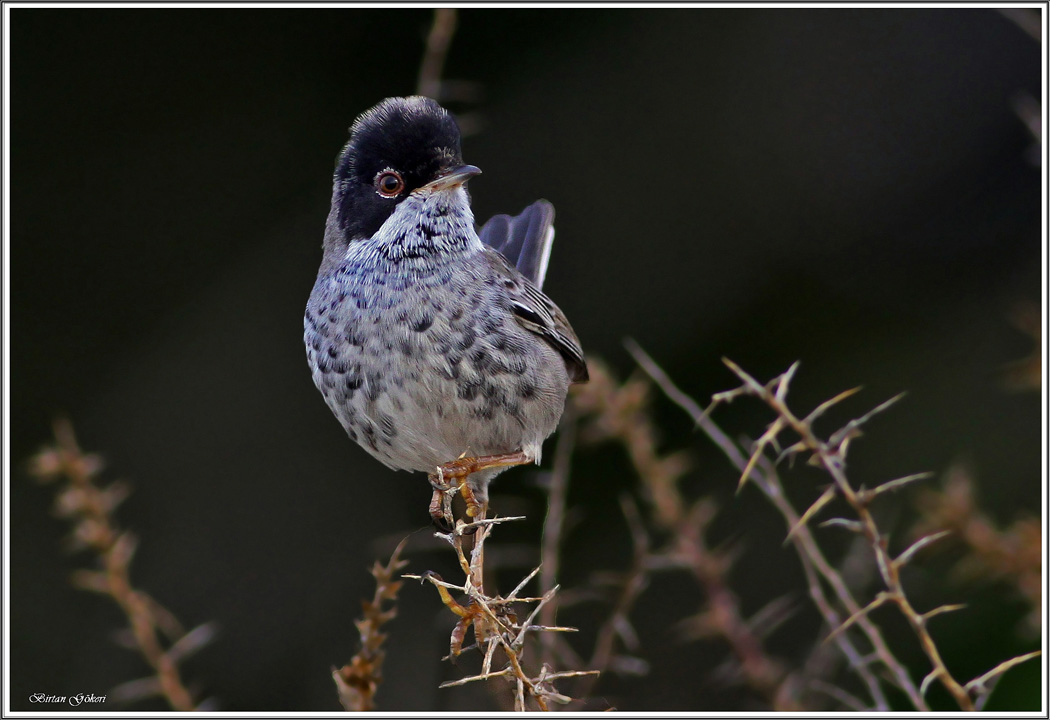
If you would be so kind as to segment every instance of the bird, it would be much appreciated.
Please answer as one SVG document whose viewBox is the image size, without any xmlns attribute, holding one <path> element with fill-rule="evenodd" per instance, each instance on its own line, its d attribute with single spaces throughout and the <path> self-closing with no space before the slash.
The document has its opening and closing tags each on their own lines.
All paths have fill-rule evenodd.
<svg viewBox="0 0 1050 720">
<path fill-rule="evenodd" d="M 588 370 L 581 344 L 563 312 L 542 290 L 554 235 L 554 207 L 542 199 L 515 216 L 497 215 L 477 229 L 466 184 L 482 170 L 463 161 L 460 130 L 453 116 L 432 98 L 414 96 L 387 98 L 357 117 L 336 162 L 330 208 L 325 227 L 320 267 L 304 314 L 304 341 L 312 379 L 350 439 L 391 469 L 427 474 L 433 489 L 429 511 L 435 525 L 451 529 L 451 495 L 462 493 L 469 522 L 486 517 L 490 480 L 511 466 L 541 462 L 542 442 L 554 432 L 564 411 L 569 385 L 588 381 Z"/>
</svg>

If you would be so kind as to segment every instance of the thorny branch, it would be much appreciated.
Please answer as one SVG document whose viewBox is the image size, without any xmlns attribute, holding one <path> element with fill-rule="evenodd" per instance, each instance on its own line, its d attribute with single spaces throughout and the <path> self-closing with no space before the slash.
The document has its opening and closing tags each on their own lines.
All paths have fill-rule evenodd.
<svg viewBox="0 0 1050 720">
<path fill-rule="evenodd" d="M 408 538 L 399 543 L 385 566 L 376 561 L 371 572 L 377 583 L 372 600 L 362 600 L 363 616 L 355 622 L 360 635 L 361 649 L 344 667 L 331 671 L 337 687 L 341 704 L 347 711 L 370 711 L 375 709 L 374 696 L 378 686 L 382 681 L 382 668 L 385 657 L 383 646 L 387 636 L 380 631 L 381 626 L 396 617 L 397 611 L 396 605 L 385 606 L 396 602 L 402 582 L 394 580 L 394 574 L 408 564 L 401 555 Z"/>
<path fill-rule="evenodd" d="M 538 567 L 525 577 L 507 597 L 486 594 L 481 582 L 485 543 L 495 525 L 523 518 L 509 517 L 488 519 L 482 518 L 469 523 L 458 521 L 454 530 L 447 538 L 453 546 L 465 577 L 462 586 L 448 583 L 435 573 L 402 576 L 431 583 L 437 590 L 443 602 L 459 619 L 452 632 L 448 659 L 455 660 L 465 649 L 463 645 L 468 632 L 473 630 L 476 648 L 483 653 L 482 669 L 480 673 L 443 684 L 442 688 L 461 685 L 471 682 L 503 678 L 512 685 L 514 694 L 514 710 L 521 712 L 527 710 L 527 699 L 531 698 L 540 711 L 550 711 L 550 703 L 565 704 L 572 702 L 572 698 L 559 692 L 552 682 L 559 679 L 589 675 L 594 671 L 576 671 L 556 672 L 547 663 L 542 663 L 537 671 L 528 671 L 526 660 L 526 640 L 530 633 L 552 633 L 575 632 L 574 628 L 536 623 L 544 607 L 552 601 L 559 587 L 554 586 L 540 597 L 519 597 L 524 588 L 541 571 Z M 520 619 L 514 606 L 528 603 L 537 603 L 524 620 Z M 464 548 L 464 537 L 473 533 L 473 546 L 469 558 Z M 467 600 L 462 603 L 453 598 L 449 590 L 464 594 Z M 502 668 L 493 671 L 493 663 L 504 663 Z"/>
<path fill-rule="evenodd" d="M 75 571 L 71 579 L 75 586 L 110 596 L 126 615 L 130 627 L 129 644 L 141 654 L 154 671 L 151 677 L 122 684 L 111 693 L 115 698 L 130 701 L 157 695 L 163 696 L 174 710 L 184 712 L 199 709 L 180 676 L 178 663 L 210 641 L 215 629 L 208 623 L 186 633 L 172 614 L 144 591 L 135 588 L 131 583 L 129 567 L 138 542 L 133 533 L 119 530 L 112 517 L 117 507 L 129 494 L 128 486 L 117 481 L 101 489 L 95 483 L 104 463 L 97 455 L 83 453 L 77 443 L 71 424 L 63 419 L 54 424 L 55 444 L 41 450 L 31 461 L 30 472 L 41 484 L 51 484 L 65 478 L 66 484 L 56 490 L 55 513 L 75 524 L 71 543 L 73 550 L 88 549 L 97 555 L 100 569 Z"/>
<path fill-rule="evenodd" d="M 932 682 L 940 682 L 962 710 L 976 710 L 986 700 L 991 688 L 979 678 L 963 686 L 950 674 L 928 629 L 928 621 L 939 614 L 961 608 L 955 604 L 920 613 L 914 609 L 901 582 L 900 571 L 919 550 L 944 536 L 942 532 L 921 538 L 896 558 L 890 557 L 888 539 L 879 529 L 869 507 L 875 497 L 929 476 L 925 474 L 894 480 L 872 490 L 854 490 L 845 473 L 845 458 L 849 443 L 860 434 L 859 427 L 898 399 L 894 398 L 833 433 L 826 441 L 816 435 L 810 423 L 831 406 L 854 393 L 850 390 L 823 404 L 805 418 L 799 419 L 786 405 L 788 387 L 798 365 L 763 385 L 730 361 L 725 363 L 744 383 L 738 388 L 714 395 L 712 404 L 706 411 L 681 392 L 655 362 L 632 341 L 628 348 L 640 365 L 676 404 L 683 408 L 742 472 L 741 484 L 752 479 L 772 501 L 788 522 L 788 538 L 799 552 L 813 599 L 833 630 L 828 640 L 842 641 L 851 625 L 860 628 L 873 647 L 873 656 L 859 657 L 851 644 L 839 643 L 872 694 L 876 709 L 889 709 L 868 664 L 876 657 L 889 672 L 896 685 L 906 693 L 917 710 L 928 710 L 924 697 Z M 792 430 L 799 440 L 780 453 L 778 459 L 805 452 L 832 477 L 834 494 L 844 499 L 857 515 L 857 520 L 835 518 L 824 524 L 837 524 L 861 534 L 868 541 L 885 588 L 867 606 L 859 607 L 838 572 L 828 564 L 806 525 L 831 499 L 826 491 L 801 517 L 788 502 L 765 449 L 780 447 L 780 435 L 786 430 Z M 750 458 L 713 423 L 708 415 L 719 405 L 744 396 L 758 397 L 777 415 L 765 434 L 753 444 Z M 932 668 L 917 689 L 903 666 L 895 658 L 868 614 L 871 610 L 885 604 L 895 605 L 908 622 Z M 820 578 L 830 584 L 847 614 L 844 620 L 830 604 L 821 586 Z M 1030 656 L 1009 660 L 985 675 L 996 676 Z"/>
<path fill-rule="evenodd" d="M 800 442 L 816 459 L 834 481 L 838 491 L 859 517 L 862 532 L 870 544 L 887 591 L 882 597 L 895 604 L 907 620 L 932 666 L 930 677 L 938 678 L 964 712 L 974 710 L 973 700 L 948 670 L 928 630 L 926 619 L 913 608 L 902 586 L 899 572 L 904 563 L 891 558 L 888 551 L 888 542 L 877 526 L 867 502 L 852 487 L 844 473 L 847 444 L 860 433 L 856 429 L 862 422 L 890 404 L 885 403 L 859 421 L 854 421 L 841 431 L 832 436 L 832 442 L 826 443 L 816 436 L 809 422 L 798 419 L 787 406 L 785 401 L 791 370 L 764 387 L 736 365 L 726 361 L 731 370 L 745 382 L 739 389 L 744 393 L 754 395 L 767 404 L 777 415 L 778 421 L 789 427 L 801 438 Z M 865 611 L 854 611 L 846 622 L 850 622 Z"/>
<path fill-rule="evenodd" d="M 677 484 L 690 466 L 685 453 L 658 454 L 658 432 L 647 410 L 648 396 L 647 383 L 637 378 L 619 385 L 602 362 L 590 361 L 591 378 L 588 384 L 574 387 L 572 398 L 574 409 L 590 421 L 584 428 L 587 441 L 617 440 L 624 446 L 642 485 L 653 522 L 670 538 L 668 546 L 652 550 L 646 528 L 632 504 L 624 503 L 624 513 L 631 528 L 635 551 L 632 566 L 622 579 L 621 591 L 605 629 L 616 632 L 603 632 L 589 668 L 604 669 L 616 658 L 612 644 L 616 638 L 630 638 L 628 614 L 648 581 L 648 574 L 656 570 L 680 569 L 691 573 L 707 597 L 707 606 L 693 619 L 692 626 L 724 639 L 731 648 L 742 679 L 773 705 L 785 669 L 765 653 L 760 639 L 740 610 L 740 605 L 726 578 L 730 563 L 727 553 L 707 547 L 706 525 L 717 510 L 712 501 L 703 498 L 690 504 L 683 496 Z M 594 681 L 587 681 L 577 694 L 587 696 Z"/>
</svg>

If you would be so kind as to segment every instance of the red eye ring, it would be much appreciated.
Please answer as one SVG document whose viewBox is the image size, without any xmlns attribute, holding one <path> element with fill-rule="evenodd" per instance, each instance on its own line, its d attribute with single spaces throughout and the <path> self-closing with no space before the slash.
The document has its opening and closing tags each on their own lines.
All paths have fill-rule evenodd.
<svg viewBox="0 0 1050 720">
<path fill-rule="evenodd" d="M 404 181 L 400 174 L 392 170 L 384 170 L 377 175 L 374 181 L 374 185 L 378 194 L 384 197 L 395 197 L 401 193 L 405 187 Z"/>
</svg>

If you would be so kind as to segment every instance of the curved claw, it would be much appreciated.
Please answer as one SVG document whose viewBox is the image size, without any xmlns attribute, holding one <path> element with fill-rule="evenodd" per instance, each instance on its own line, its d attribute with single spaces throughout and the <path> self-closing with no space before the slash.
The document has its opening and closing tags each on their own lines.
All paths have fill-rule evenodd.
<svg viewBox="0 0 1050 720">
<path fill-rule="evenodd" d="M 429 512 L 433 523 L 442 533 L 452 533 L 454 528 L 451 510 L 451 500 L 448 495 L 448 486 L 441 480 L 432 475 L 430 481 L 434 489 L 429 508 Z"/>
<path fill-rule="evenodd" d="M 446 519 L 443 514 L 435 515 L 431 512 L 431 521 L 434 527 L 440 532 L 444 534 L 450 534 L 454 532 L 454 529 Z"/>
</svg>

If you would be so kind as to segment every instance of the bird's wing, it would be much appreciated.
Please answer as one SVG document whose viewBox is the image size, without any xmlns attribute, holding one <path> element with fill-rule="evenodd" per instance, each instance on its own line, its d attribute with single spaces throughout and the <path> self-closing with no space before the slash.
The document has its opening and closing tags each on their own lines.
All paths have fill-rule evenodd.
<svg viewBox="0 0 1050 720">
<path fill-rule="evenodd" d="M 538 200 L 529 206 L 517 216 L 497 215 L 488 220 L 479 231 L 479 236 L 483 243 L 497 250 L 515 267 L 538 288 L 542 289 L 554 236 L 554 209 L 552 204 L 545 200 Z"/>
<path fill-rule="evenodd" d="M 564 314 L 549 297 L 519 272 L 499 253 L 487 251 L 485 255 L 493 270 L 501 277 L 510 302 L 510 308 L 519 324 L 542 338 L 563 356 L 570 379 L 574 383 L 584 383 L 590 378 L 583 352 L 578 339 Z"/>
</svg>

